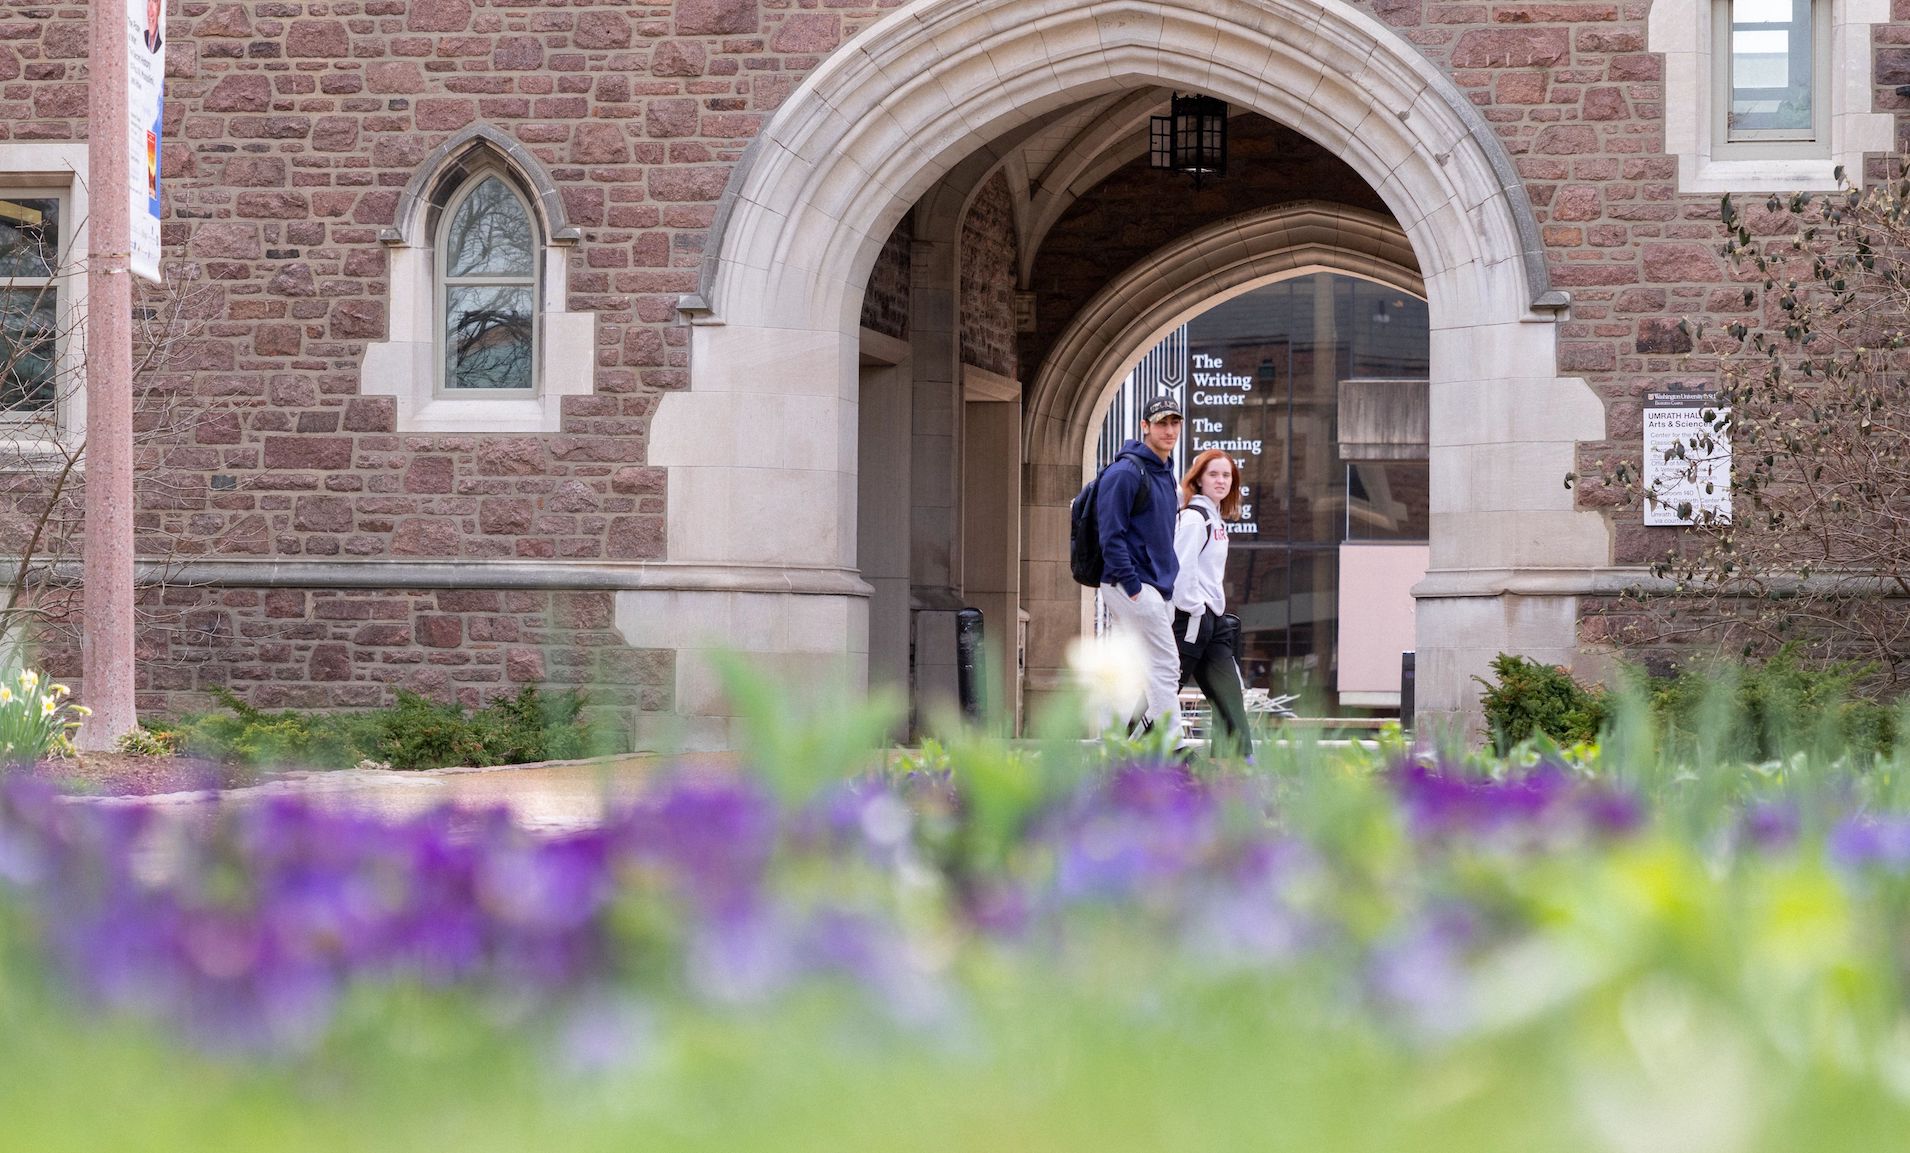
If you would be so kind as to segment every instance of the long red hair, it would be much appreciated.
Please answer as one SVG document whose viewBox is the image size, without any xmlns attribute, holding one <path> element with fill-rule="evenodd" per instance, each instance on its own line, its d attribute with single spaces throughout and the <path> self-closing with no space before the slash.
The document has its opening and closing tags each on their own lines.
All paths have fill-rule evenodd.
<svg viewBox="0 0 1910 1153">
<path fill-rule="evenodd" d="M 1203 451 L 1195 457 L 1181 481 L 1181 507 L 1186 507 L 1198 490 L 1198 482 L 1208 466 L 1215 460 L 1225 460 L 1228 464 L 1231 476 L 1231 483 L 1225 496 L 1217 503 L 1223 520 L 1231 521 L 1239 519 L 1241 498 L 1241 477 L 1239 464 L 1227 451 L 1220 449 L 1209 449 Z"/>
</svg>

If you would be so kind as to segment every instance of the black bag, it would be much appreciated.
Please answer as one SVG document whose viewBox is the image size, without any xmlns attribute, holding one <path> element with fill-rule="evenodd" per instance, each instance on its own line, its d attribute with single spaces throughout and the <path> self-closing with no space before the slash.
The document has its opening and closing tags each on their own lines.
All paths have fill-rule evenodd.
<svg viewBox="0 0 1910 1153">
<path fill-rule="evenodd" d="M 1239 617 L 1232 613 L 1223 613 L 1215 623 L 1214 632 L 1209 643 L 1225 646 L 1238 662 L 1240 650 L 1241 622 Z"/>
<path fill-rule="evenodd" d="M 1070 568 L 1073 579 L 1079 584 L 1089 587 L 1099 587 L 1103 582 L 1105 560 L 1100 546 L 1096 502 L 1099 483 L 1122 459 L 1136 455 L 1130 452 L 1121 454 L 1084 487 L 1074 500 L 1071 509 L 1070 540 Z M 1132 512 L 1144 512 L 1150 499 L 1144 472 L 1140 495 Z"/>
<path fill-rule="evenodd" d="M 1173 618 L 1174 635 L 1180 660 L 1180 683 L 1184 686 L 1194 682 L 1193 672 L 1213 646 L 1223 647 L 1238 666 L 1241 621 L 1235 614 L 1227 613 L 1216 616 L 1210 613 L 1204 614 L 1195 639 L 1191 641 L 1185 636 L 1190 615 L 1187 611 L 1176 609 Z"/>
</svg>

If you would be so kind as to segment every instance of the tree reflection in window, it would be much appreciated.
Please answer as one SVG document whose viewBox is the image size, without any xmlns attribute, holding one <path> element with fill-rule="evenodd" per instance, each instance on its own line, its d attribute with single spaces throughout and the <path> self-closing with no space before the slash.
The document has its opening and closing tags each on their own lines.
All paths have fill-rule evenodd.
<svg viewBox="0 0 1910 1153">
<path fill-rule="evenodd" d="M 503 180 L 485 175 L 457 202 L 445 232 L 442 253 L 446 389 L 532 389 L 534 385 L 534 310 L 536 290 L 536 233 L 524 202 Z"/>
<path fill-rule="evenodd" d="M 60 238 L 60 202 L 57 197 L 0 196 L 0 415 L 32 413 L 47 410 L 55 400 L 57 367 L 58 257 Z"/>
</svg>

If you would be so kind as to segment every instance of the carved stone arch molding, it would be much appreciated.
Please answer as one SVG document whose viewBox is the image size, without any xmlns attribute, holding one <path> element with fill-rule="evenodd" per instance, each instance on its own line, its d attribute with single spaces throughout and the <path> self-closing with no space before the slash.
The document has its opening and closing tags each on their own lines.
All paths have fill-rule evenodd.
<svg viewBox="0 0 1910 1153">
<path fill-rule="evenodd" d="M 1407 237 L 1395 220 L 1365 210 L 1327 202 L 1303 201 L 1243 214 L 1209 225 L 1158 249 L 1117 276 L 1092 297 L 1056 339 L 1037 375 L 1022 416 L 1031 460 L 1049 444 L 1061 454 L 1056 459 L 1080 459 L 1084 433 L 1092 431 L 1122 377 L 1161 338 L 1193 316 L 1233 296 L 1282 279 L 1322 270 L 1359 276 L 1423 298 L 1426 290 Z"/>
<path fill-rule="evenodd" d="M 1609 535 L 1599 515 L 1577 511 L 1563 483 L 1578 441 L 1603 436 L 1603 409 L 1584 382 L 1556 376 L 1556 312 L 1567 300 L 1550 288 L 1531 206 L 1502 143 L 1448 77 L 1395 32 L 1341 0 L 911 0 L 828 57 L 776 112 L 732 175 L 708 249 L 692 336 L 691 388 L 664 396 L 650 430 L 650 463 L 668 468 L 668 553 L 674 563 L 852 574 L 856 555 L 857 333 L 861 293 L 882 244 L 907 209 L 963 158 L 1029 120 L 1094 97 L 1153 85 L 1208 93 L 1304 133 L 1342 158 L 1374 188 L 1405 233 L 1425 282 L 1431 325 L 1432 573 L 1420 591 L 1420 705 L 1430 713 L 1458 714 L 1470 708 L 1469 678 L 1501 648 L 1564 661 L 1576 654 L 1576 582 L 1610 562 Z M 826 652 L 867 667 L 866 604 L 818 594 L 839 607 L 752 637 L 738 605 L 702 618 L 705 633 L 743 640 L 804 667 Z M 724 712 L 679 626 L 647 638 L 678 650 L 678 710 L 720 718 Z M 1066 638 L 1038 634 L 1030 651 L 1031 675 L 1053 665 Z M 1523 594 L 1536 573 L 1545 592 Z"/>
<path fill-rule="evenodd" d="M 541 162 L 519 142 L 490 124 L 476 123 L 451 136 L 425 157 L 399 196 L 392 225 L 379 233 L 390 254 L 390 313 L 387 340 L 367 345 L 360 392 L 394 397 L 398 432 L 506 433 L 553 432 L 560 428 L 562 397 L 588 394 L 594 389 L 595 312 L 567 309 L 568 261 L 582 232 L 569 222 L 558 188 Z M 531 396 L 448 395 L 440 388 L 440 301 L 435 271 L 438 216 L 470 176 L 489 170 L 514 184 L 535 215 L 541 249 L 536 345 L 536 386 Z"/>
<path fill-rule="evenodd" d="M 490 124 L 480 122 L 468 126 L 443 142 L 422 161 L 397 199 L 393 225 L 380 231 L 380 240 L 389 245 L 425 244 L 435 228 L 435 215 L 472 171 L 489 159 L 512 177 L 537 213 L 547 244 L 574 245 L 581 237 L 581 231 L 569 223 L 559 190 L 541 162 L 518 141 Z"/>
</svg>

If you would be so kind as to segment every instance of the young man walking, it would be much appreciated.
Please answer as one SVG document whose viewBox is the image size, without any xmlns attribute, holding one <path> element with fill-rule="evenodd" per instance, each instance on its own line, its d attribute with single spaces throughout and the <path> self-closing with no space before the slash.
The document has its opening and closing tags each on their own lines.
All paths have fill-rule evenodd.
<svg viewBox="0 0 1910 1153">
<path fill-rule="evenodd" d="M 1101 591 L 1114 630 L 1136 639 L 1146 658 L 1146 702 L 1141 732 L 1164 726 L 1168 737 L 1179 736 L 1179 656 L 1172 630 L 1172 594 L 1179 566 L 1174 547 L 1174 532 L 1179 503 L 1175 478 L 1168 463 L 1181 433 L 1183 420 L 1177 400 L 1160 395 L 1143 408 L 1139 439 L 1128 440 L 1096 486 L 1096 516 L 1105 569 Z"/>
</svg>

